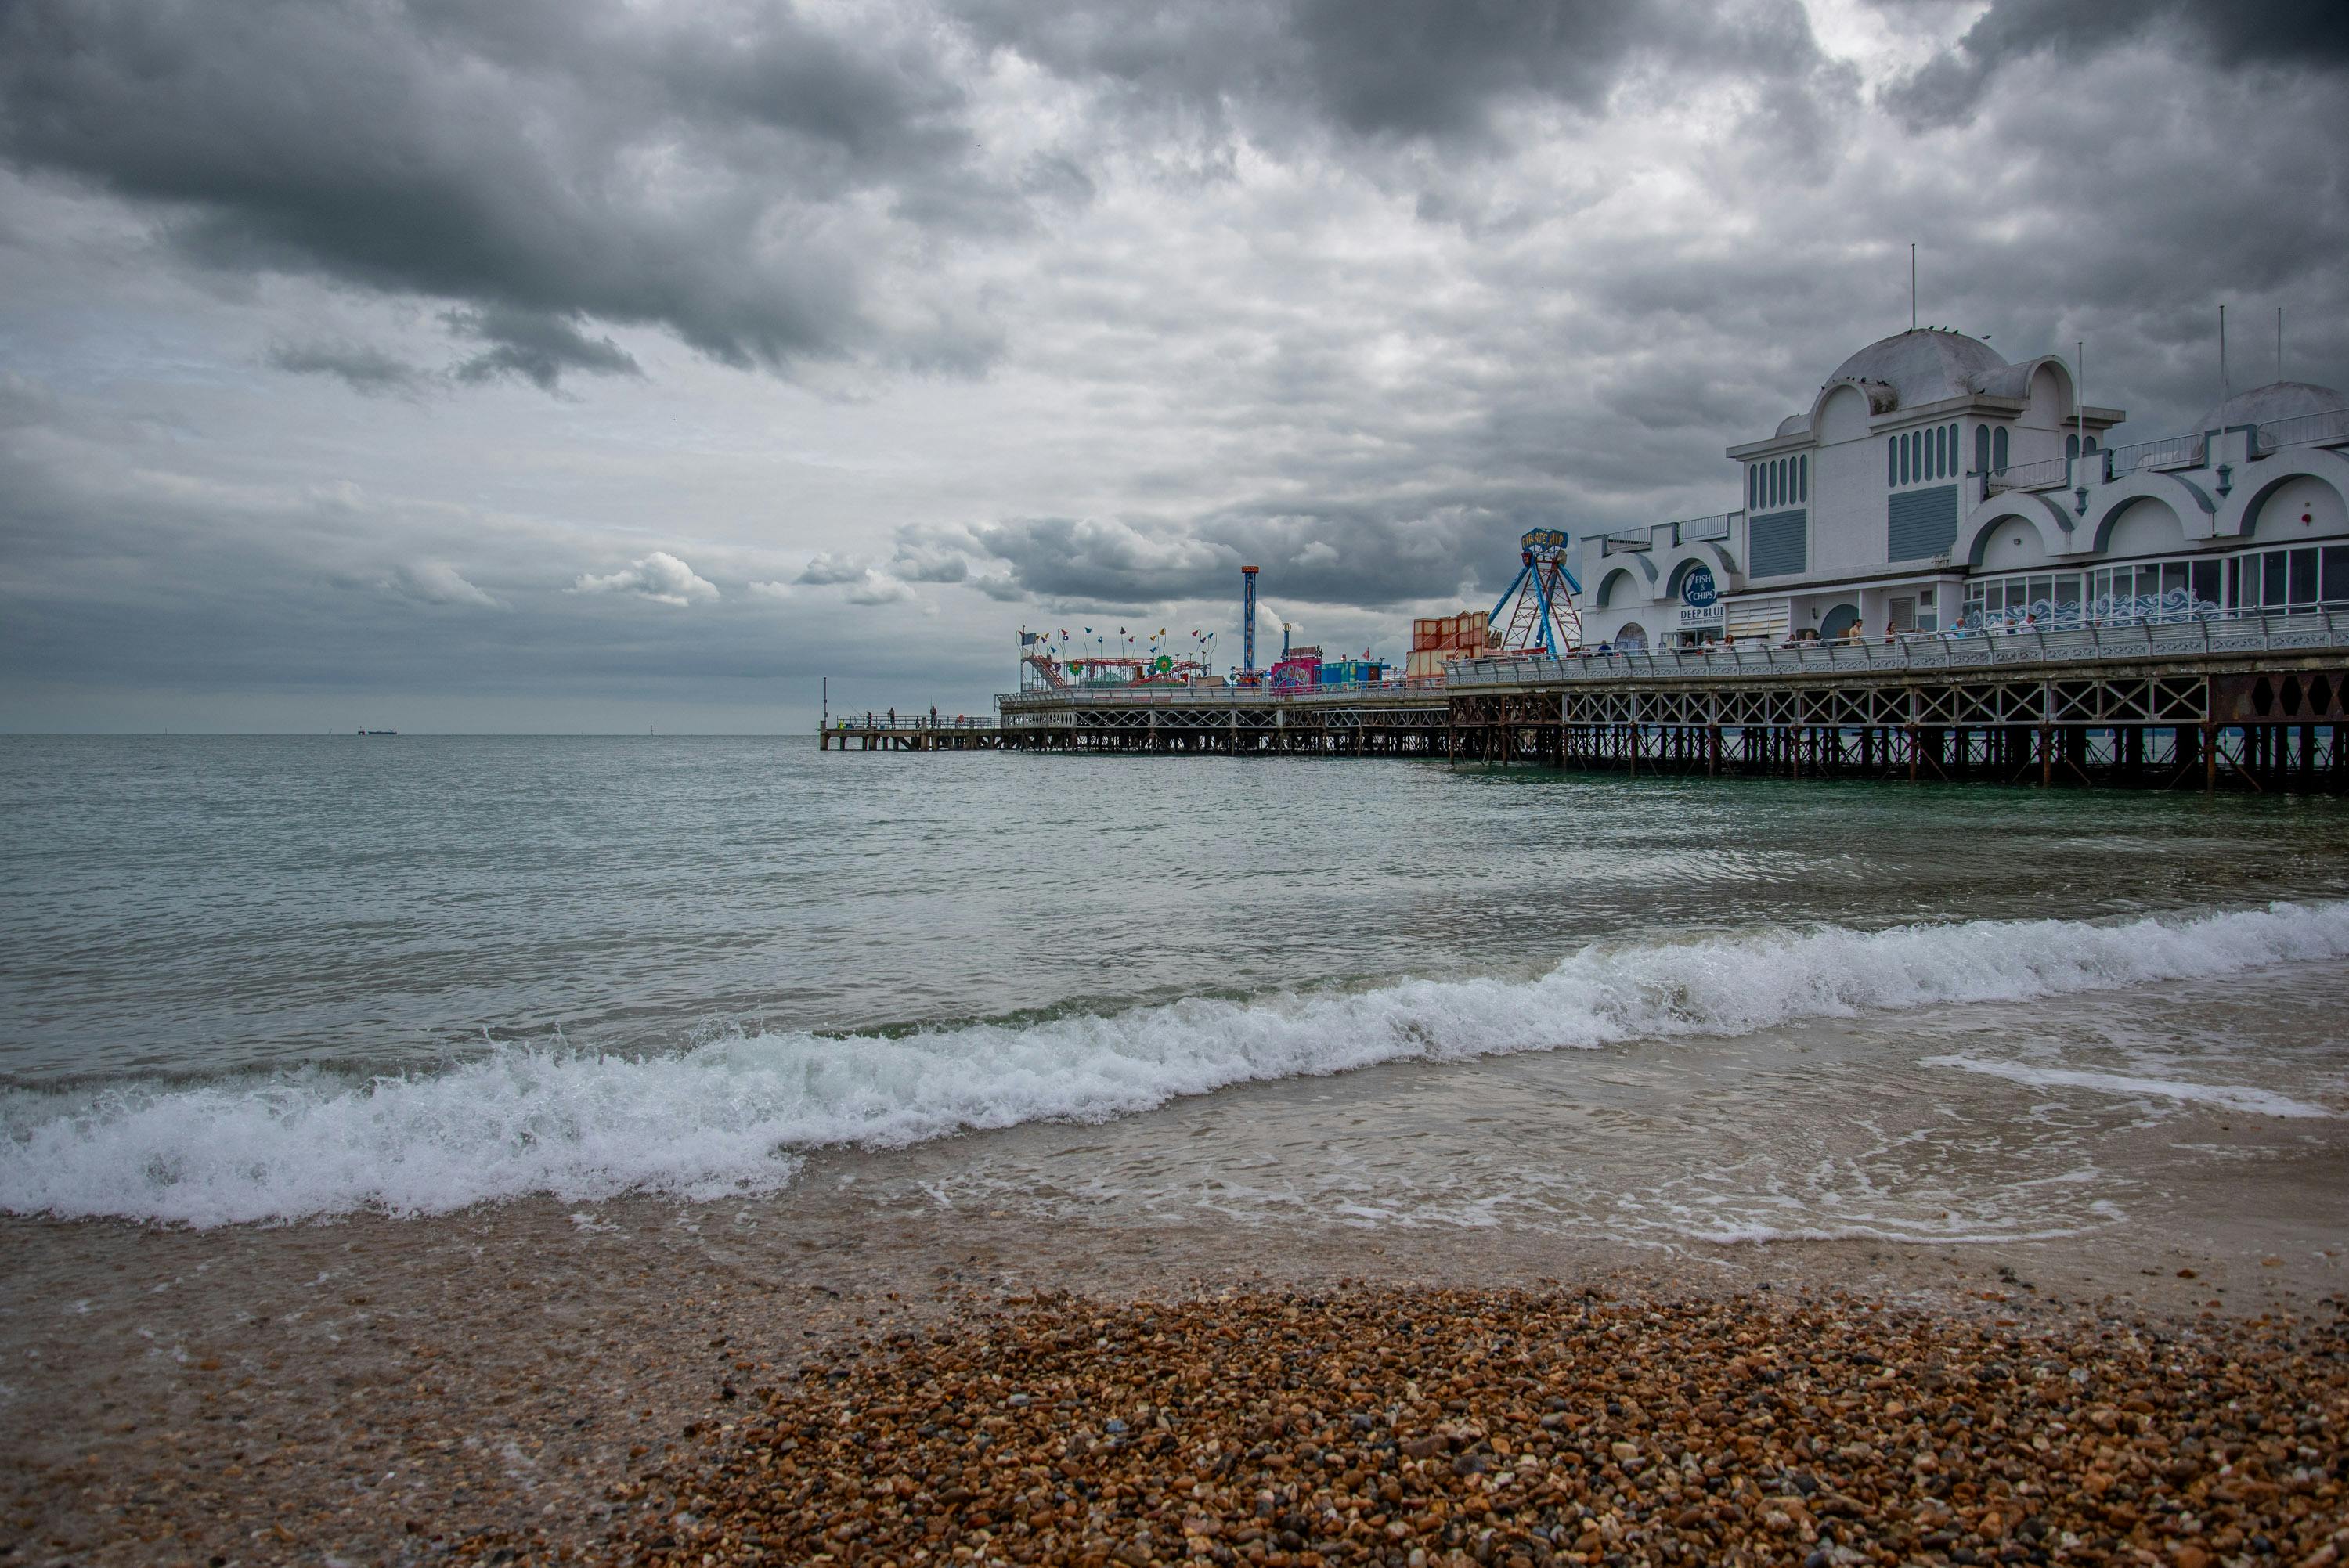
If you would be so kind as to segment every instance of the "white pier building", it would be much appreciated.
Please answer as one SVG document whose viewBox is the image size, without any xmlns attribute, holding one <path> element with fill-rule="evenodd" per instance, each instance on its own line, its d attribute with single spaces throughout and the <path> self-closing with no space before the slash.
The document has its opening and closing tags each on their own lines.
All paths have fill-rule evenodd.
<svg viewBox="0 0 2349 1568">
<path fill-rule="evenodd" d="M 2054 355 L 2010 365 L 1990 346 L 1953 331 L 1920 327 L 1873 343 L 1837 366 L 1807 409 L 1785 418 L 1771 437 L 1727 449 L 1743 473 L 1743 505 L 1725 513 L 1577 540 L 1586 642 L 1649 646 L 1719 639 L 1783 641 L 2025 624 L 2053 629 L 2349 605 L 2349 400 L 2332 388 L 2283 380 L 2225 398 L 2185 433 L 2116 446 L 2107 439 L 2123 410 L 2079 403 L 2072 366 Z"/>
</svg>

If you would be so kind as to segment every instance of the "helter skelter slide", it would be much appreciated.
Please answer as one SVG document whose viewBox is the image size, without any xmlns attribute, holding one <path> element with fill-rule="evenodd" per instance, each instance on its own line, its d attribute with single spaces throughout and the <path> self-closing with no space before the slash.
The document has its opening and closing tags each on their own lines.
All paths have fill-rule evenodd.
<svg viewBox="0 0 2349 1568">
<path fill-rule="evenodd" d="M 1560 530 L 1534 530 L 1521 536 L 1522 567 L 1492 612 L 1493 654 L 1565 655 L 1577 650 L 1582 644 L 1582 628 L 1576 600 L 1581 586 L 1565 562 L 1571 538 Z"/>
</svg>

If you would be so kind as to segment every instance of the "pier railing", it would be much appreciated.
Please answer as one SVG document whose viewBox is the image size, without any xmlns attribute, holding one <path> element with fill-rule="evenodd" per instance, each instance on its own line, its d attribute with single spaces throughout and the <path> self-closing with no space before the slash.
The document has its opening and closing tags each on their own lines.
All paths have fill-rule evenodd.
<svg viewBox="0 0 2349 1568">
<path fill-rule="evenodd" d="M 1902 669 L 1958 670 L 2003 665 L 2300 651 L 2349 647 L 2349 611 L 2321 610 L 2293 614 L 2202 617 L 2175 622 L 2049 630 L 2033 627 L 1949 634 L 1917 634 L 1875 642 L 1815 642 L 1785 647 L 1712 644 L 1702 649 L 1623 651 L 1559 659 L 1542 657 L 1484 659 L 1454 665 L 1448 682 L 1453 688 L 1619 679 L 1651 674 L 1773 675 Z"/>
</svg>

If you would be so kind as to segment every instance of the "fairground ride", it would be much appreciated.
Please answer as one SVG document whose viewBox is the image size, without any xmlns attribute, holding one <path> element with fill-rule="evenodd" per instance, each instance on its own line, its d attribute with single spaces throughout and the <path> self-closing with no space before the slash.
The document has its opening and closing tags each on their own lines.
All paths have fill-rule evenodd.
<svg viewBox="0 0 2349 1568">
<path fill-rule="evenodd" d="M 1099 648 L 1087 652 L 1079 645 L 1063 645 L 1051 640 L 1050 634 L 1021 633 L 1021 691 L 1190 685 L 1208 674 L 1209 634 L 1192 634 L 1198 649 L 1197 656 L 1180 656 L 1154 642 L 1146 651 L 1110 653 Z"/>
<path fill-rule="evenodd" d="M 1565 562 L 1571 539 L 1563 530 L 1534 530 L 1521 536 L 1521 569 L 1496 603 L 1490 616 L 1492 650 L 1495 654 L 1542 654 L 1560 657 L 1578 649 L 1582 642 L 1582 628 L 1576 600 L 1581 586 Z"/>
</svg>

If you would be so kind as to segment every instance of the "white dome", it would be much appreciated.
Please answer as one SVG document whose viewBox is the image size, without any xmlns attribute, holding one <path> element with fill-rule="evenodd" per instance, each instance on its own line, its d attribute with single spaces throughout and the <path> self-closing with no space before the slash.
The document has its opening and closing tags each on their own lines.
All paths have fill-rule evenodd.
<svg viewBox="0 0 2349 1568">
<path fill-rule="evenodd" d="M 2195 428 L 2199 432 L 2261 423 L 2339 409 L 2349 404 L 2340 392 L 2328 387 L 2292 381 L 2280 381 L 2235 394 L 2209 409 Z"/>
<path fill-rule="evenodd" d="M 1989 346 L 1958 332 L 1934 328 L 1917 328 L 1877 341 L 1849 356 L 1832 374 L 1827 381 L 1849 380 L 1889 386 L 1897 399 L 1895 407 L 1918 407 L 1979 391 L 1983 377 L 2007 366 L 2007 362 Z"/>
</svg>

